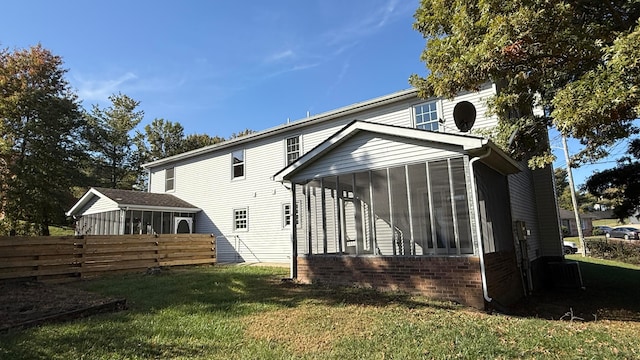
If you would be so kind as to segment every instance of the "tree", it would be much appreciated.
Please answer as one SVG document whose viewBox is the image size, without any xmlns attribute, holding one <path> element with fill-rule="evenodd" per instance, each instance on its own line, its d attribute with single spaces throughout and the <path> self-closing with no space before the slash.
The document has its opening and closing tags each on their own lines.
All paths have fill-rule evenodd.
<svg viewBox="0 0 640 360">
<path fill-rule="evenodd" d="M 190 134 L 184 139 L 182 149 L 184 152 L 193 150 L 207 146 L 216 144 L 225 141 L 225 139 L 221 137 L 217 136 L 210 136 L 206 134 Z"/>
<path fill-rule="evenodd" d="M 640 96 L 639 32 L 640 2 L 633 0 L 596 1 L 496 0 L 422 0 L 415 14 L 414 27 L 428 40 L 422 58 L 430 72 L 425 78 L 414 74 L 409 80 L 422 97 L 441 96 L 450 98 L 462 90 L 474 90 L 487 81 L 495 81 L 500 91 L 490 103 L 491 110 L 500 118 L 495 138 L 517 160 L 535 155 L 529 162 L 531 167 L 543 166 L 554 161 L 546 140 L 546 129 L 553 125 L 564 134 L 578 139 L 586 146 L 580 156 L 581 160 L 598 158 L 606 155 L 606 147 L 615 141 L 638 131 L 631 122 L 638 117 Z M 534 108 L 543 108 L 543 112 L 533 112 Z"/>
<path fill-rule="evenodd" d="M 146 153 L 144 157 L 145 162 L 152 161 L 178 154 L 182 152 L 182 145 L 184 141 L 184 129 L 180 123 L 175 123 L 161 119 L 154 119 L 151 124 L 146 125 L 144 129 L 145 133 L 146 143 L 148 143 L 148 147 L 145 146 Z"/>
<path fill-rule="evenodd" d="M 567 170 L 562 168 L 556 168 L 554 171 L 554 175 L 557 197 L 558 206 L 562 209 L 569 210 L 573 210 L 573 205 L 571 197 L 571 192 L 569 183 Z M 579 209 L 579 212 L 583 213 L 593 211 L 594 207 L 598 199 L 584 189 L 578 189 L 576 192 L 576 196 Z"/>
<path fill-rule="evenodd" d="M 637 215 L 640 208 L 640 168 L 640 139 L 635 139 L 630 144 L 628 151 L 630 155 L 619 160 L 617 167 L 595 173 L 587 179 L 586 186 L 589 191 L 595 195 L 613 201 L 613 212 L 616 217 L 621 220 L 633 215 Z"/>
<path fill-rule="evenodd" d="M 139 102 L 123 94 L 109 96 L 112 106 L 101 109 L 98 105 L 94 105 L 91 112 L 86 114 L 88 125 L 87 137 L 89 141 L 89 147 L 94 163 L 94 184 L 111 188 L 130 189 L 135 185 L 141 172 L 140 166 L 143 160 L 136 148 L 136 136 L 141 136 L 133 132 L 144 116 L 144 111 L 138 110 Z"/>
<path fill-rule="evenodd" d="M 139 142 L 138 146 L 143 152 L 142 156 L 145 162 L 148 162 L 175 155 L 224 141 L 224 138 L 216 136 L 212 137 L 205 134 L 192 134 L 185 137 L 183 126 L 178 122 L 174 123 L 170 121 L 162 119 L 155 119 L 152 123 L 145 126 L 145 131 L 142 137 L 139 137 Z"/>
<path fill-rule="evenodd" d="M 233 132 L 229 138 L 230 140 L 233 139 L 249 135 L 255 133 L 256 131 L 246 128 L 246 129 L 241 131 L 237 133 Z"/>
<path fill-rule="evenodd" d="M 73 199 L 69 190 L 77 181 L 79 163 L 82 158 L 82 136 L 86 123 L 80 111 L 77 97 L 64 77 L 67 71 L 63 67 L 63 60 L 39 44 L 28 49 L 10 51 L 6 49 L 0 51 L 0 132 L 2 136 L 0 140 L 0 213 L 4 214 L 11 228 L 15 230 L 22 224 L 35 225 L 37 234 L 49 235 L 48 225 L 65 223 L 64 212 Z"/>
</svg>

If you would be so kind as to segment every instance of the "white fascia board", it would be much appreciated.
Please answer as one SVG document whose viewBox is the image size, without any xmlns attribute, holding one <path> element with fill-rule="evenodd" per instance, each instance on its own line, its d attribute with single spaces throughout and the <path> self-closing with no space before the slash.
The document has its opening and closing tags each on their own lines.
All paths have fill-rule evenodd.
<svg viewBox="0 0 640 360">
<path fill-rule="evenodd" d="M 241 137 L 180 154 L 143 164 L 142 168 L 149 169 L 204 154 L 260 139 L 308 126 L 314 124 L 320 123 L 368 109 L 412 98 L 417 96 L 417 90 L 412 88 L 384 96 L 361 102 L 337 109 L 309 117 L 300 119 L 295 121 Z"/>
<path fill-rule="evenodd" d="M 70 210 L 65 213 L 66 216 L 73 216 L 77 210 L 83 207 L 91 198 L 95 196 L 108 201 L 112 203 L 114 207 L 114 209 L 118 209 L 118 204 L 114 201 L 98 191 L 94 188 L 90 188 L 76 203 Z"/>
<path fill-rule="evenodd" d="M 135 205 L 119 204 L 119 208 L 123 210 L 129 210 L 152 211 L 178 212 L 193 213 L 201 212 L 201 208 L 187 208 L 175 207 L 153 206 Z"/>
</svg>

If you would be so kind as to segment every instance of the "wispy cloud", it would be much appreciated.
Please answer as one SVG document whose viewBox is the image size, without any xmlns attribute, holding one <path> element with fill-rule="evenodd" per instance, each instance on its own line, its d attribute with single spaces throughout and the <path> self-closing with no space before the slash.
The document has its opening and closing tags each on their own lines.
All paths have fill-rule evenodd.
<svg viewBox="0 0 640 360">
<path fill-rule="evenodd" d="M 378 8 L 368 14 L 365 14 L 355 21 L 344 27 L 335 29 L 323 35 L 328 46 L 344 46 L 345 43 L 353 43 L 363 38 L 373 35 L 386 25 L 397 15 L 399 15 L 406 10 L 404 7 L 397 11 L 398 0 L 389 0 L 385 5 Z"/>
<path fill-rule="evenodd" d="M 327 94 L 331 94 L 340 84 L 346 75 L 350 66 L 351 58 L 347 58 L 343 64 L 342 63 L 341 69 L 335 80 L 331 86 L 329 86 L 327 90 Z"/>
<path fill-rule="evenodd" d="M 125 84 L 130 82 L 138 78 L 133 72 L 128 72 L 114 79 L 100 80 L 86 79 L 79 75 L 74 76 L 75 81 L 74 82 L 78 89 L 78 94 L 80 99 L 88 101 L 105 101 L 112 94 L 122 91 Z"/>
<path fill-rule="evenodd" d="M 264 79 L 267 79 L 279 76 L 280 75 L 293 72 L 301 71 L 309 69 L 316 67 L 320 65 L 320 63 L 302 63 L 304 64 L 295 65 L 282 69 L 276 70 L 270 73 L 265 74 L 261 77 Z"/>
<path fill-rule="evenodd" d="M 295 52 L 291 49 L 287 49 L 287 50 L 282 51 L 268 56 L 265 60 L 265 62 L 270 63 L 281 61 L 286 59 L 290 59 L 294 57 L 295 56 Z"/>
</svg>

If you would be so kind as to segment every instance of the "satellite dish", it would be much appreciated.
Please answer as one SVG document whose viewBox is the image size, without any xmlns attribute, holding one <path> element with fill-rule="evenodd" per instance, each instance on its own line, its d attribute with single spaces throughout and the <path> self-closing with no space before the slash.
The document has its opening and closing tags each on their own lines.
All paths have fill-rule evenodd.
<svg viewBox="0 0 640 360">
<path fill-rule="evenodd" d="M 467 132 L 471 129 L 475 122 L 476 116 L 476 111 L 475 106 L 471 103 L 467 101 L 461 101 L 455 105 L 453 112 L 454 121 L 458 129 L 462 132 Z"/>
</svg>

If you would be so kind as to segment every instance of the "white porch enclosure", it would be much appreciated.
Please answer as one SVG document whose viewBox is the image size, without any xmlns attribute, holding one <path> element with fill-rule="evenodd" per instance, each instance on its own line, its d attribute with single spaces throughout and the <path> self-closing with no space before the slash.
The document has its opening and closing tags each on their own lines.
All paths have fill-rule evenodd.
<svg viewBox="0 0 640 360">
<path fill-rule="evenodd" d="M 295 237 L 298 241 L 298 254 L 313 255 L 346 254 L 355 255 L 407 256 L 426 255 L 462 255 L 474 253 L 470 214 L 470 190 L 468 186 L 468 156 L 461 156 L 392 167 L 324 177 L 302 184 L 293 183 L 296 213 L 300 215 Z"/>
<path fill-rule="evenodd" d="M 192 233 L 193 225 L 195 218 L 195 213 L 184 213 L 161 211 L 127 210 L 115 210 L 79 216 L 76 221 L 76 233 L 84 235 L 119 235 L 142 234 L 161 234 Z"/>
</svg>

